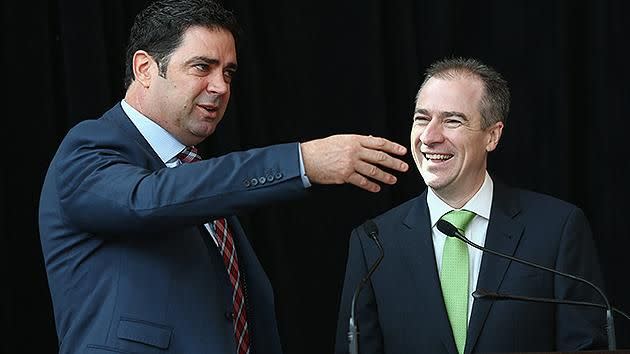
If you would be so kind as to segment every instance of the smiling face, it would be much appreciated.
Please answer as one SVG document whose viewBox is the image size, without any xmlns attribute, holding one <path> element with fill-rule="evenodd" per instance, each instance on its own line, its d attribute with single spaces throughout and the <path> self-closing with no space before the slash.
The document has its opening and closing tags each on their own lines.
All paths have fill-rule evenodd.
<svg viewBox="0 0 630 354">
<path fill-rule="evenodd" d="M 484 91 L 484 87 L 481 81 L 473 76 L 466 74 L 444 79 L 433 77 L 426 82 L 419 93 L 416 104 L 411 135 L 411 144 L 414 160 L 427 186 L 433 189 L 439 197 L 453 207 L 461 208 L 479 189 L 484 182 L 487 160 L 487 153 L 495 149 L 501 135 L 503 123 L 498 122 L 488 128 L 482 129 L 482 119 L 479 107 Z"/>
<path fill-rule="evenodd" d="M 172 134 L 185 145 L 193 145 L 197 144 L 213 133 L 224 115 L 230 96 L 230 85 L 232 77 L 236 70 L 236 53 L 234 40 L 230 31 L 199 26 L 193 26 L 184 33 L 181 43 L 168 58 L 166 70 L 161 75 L 158 63 L 144 51 L 138 51 L 134 57 L 134 72 L 136 79 L 133 85 L 142 85 L 141 92 L 131 96 L 138 99 L 138 107 L 140 111 Z"/>
</svg>

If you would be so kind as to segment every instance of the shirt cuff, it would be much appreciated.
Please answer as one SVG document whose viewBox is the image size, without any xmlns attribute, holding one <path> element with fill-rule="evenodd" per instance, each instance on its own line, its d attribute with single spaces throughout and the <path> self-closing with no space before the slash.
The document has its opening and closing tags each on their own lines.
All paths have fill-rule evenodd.
<svg viewBox="0 0 630 354">
<path fill-rule="evenodd" d="M 311 187 L 311 185 L 310 181 L 306 175 L 305 172 L 301 148 L 301 144 L 298 143 L 299 160 L 300 164 L 300 172 L 302 181 L 305 188 L 307 188 Z"/>
</svg>

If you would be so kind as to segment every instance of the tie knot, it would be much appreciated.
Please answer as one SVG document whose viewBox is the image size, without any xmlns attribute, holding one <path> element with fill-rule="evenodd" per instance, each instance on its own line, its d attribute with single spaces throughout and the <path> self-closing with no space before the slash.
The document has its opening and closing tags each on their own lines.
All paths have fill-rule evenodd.
<svg viewBox="0 0 630 354">
<path fill-rule="evenodd" d="M 473 212 L 466 210 L 453 210 L 441 216 L 441 219 L 446 221 L 450 223 L 459 229 L 463 233 L 464 233 L 468 225 L 473 218 L 476 214 Z"/>
<path fill-rule="evenodd" d="M 198 149 L 194 146 L 187 146 L 187 147 L 183 149 L 179 154 L 178 152 L 177 158 L 183 163 L 190 163 L 198 161 L 202 160 L 201 159 L 201 157 L 198 153 Z"/>
</svg>

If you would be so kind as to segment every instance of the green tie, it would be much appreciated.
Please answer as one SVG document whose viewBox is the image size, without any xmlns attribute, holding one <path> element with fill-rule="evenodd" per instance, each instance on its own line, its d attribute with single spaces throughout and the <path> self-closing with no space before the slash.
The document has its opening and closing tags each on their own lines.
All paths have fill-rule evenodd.
<svg viewBox="0 0 630 354">
<path fill-rule="evenodd" d="M 457 348 L 459 353 L 463 353 L 466 341 L 469 291 L 469 258 L 467 245 L 462 241 L 454 237 L 447 237 L 445 243 L 443 251 L 441 273 L 440 279 L 446 308 Z M 449 222 L 459 229 L 462 234 L 464 234 L 467 226 L 476 214 L 466 210 L 452 210 L 440 218 Z"/>
</svg>

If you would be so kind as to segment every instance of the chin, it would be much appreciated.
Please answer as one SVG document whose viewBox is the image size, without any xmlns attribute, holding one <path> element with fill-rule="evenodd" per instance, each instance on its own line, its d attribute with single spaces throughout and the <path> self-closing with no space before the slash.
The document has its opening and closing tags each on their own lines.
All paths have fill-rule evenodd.
<svg viewBox="0 0 630 354">
<path fill-rule="evenodd" d="M 216 129 L 216 124 L 201 124 L 203 125 L 199 125 L 194 129 L 192 130 L 193 134 L 201 138 L 206 138 L 214 133 Z"/>
<path fill-rule="evenodd" d="M 434 190 L 438 191 L 448 186 L 448 181 L 447 181 L 439 176 L 424 172 L 422 176 L 426 185 Z"/>
<path fill-rule="evenodd" d="M 425 180 L 426 185 L 435 191 L 440 191 L 444 186 L 443 184 L 432 182 L 426 182 Z"/>
</svg>

